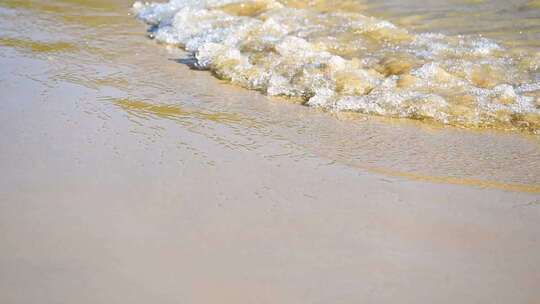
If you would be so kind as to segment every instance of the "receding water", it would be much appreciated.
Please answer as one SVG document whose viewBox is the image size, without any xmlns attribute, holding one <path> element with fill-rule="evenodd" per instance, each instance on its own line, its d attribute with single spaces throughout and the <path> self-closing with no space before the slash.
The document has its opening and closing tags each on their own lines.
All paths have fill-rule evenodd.
<svg viewBox="0 0 540 304">
<path fill-rule="evenodd" d="M 537 2 L 471 1 L 383 1 L 191 2 L 177 1 L 161 4 L 134 4 L 139 17 L 151 24 L 149 36 L 174 46 L 157 44 L 145 35 L 146 26 L 132 15 L 132 1 L 24 1 L 2 0 L 0 4 L 0 82 L 4 113 L 10 113 L 10 107 L 24 107 L 24 112 L 53 125 L 63 115 L 71 117 L 92 116 L 102 120 L 110 133 L 121 120 L 133 125 L 134 134 L 176 134 L 179 129 L 213 141 L 234 150 L 251 151 L 270 161 L 281 155 L 296 159 L 316 157 L 365 170 L 412 179 L 500 188 L 519 191 L 540 192 L 540 148 L 538 132 L 538 6 Z M 9 98 L 37 90 L 37 85 L 45 88 L 36 99 Z M 52 102 L 50 95 L 57 90 L 65 90 L 60 95 L 70 97 L 71 102 Z M 277 97 L 270 98 L 246 87 Z M 28 86 L 19 93 L 13 87 Z M 78 135 L 93 138 L 93 133 Z M 204 147 L 191 147 L 203 151 Z"/>
</svg>

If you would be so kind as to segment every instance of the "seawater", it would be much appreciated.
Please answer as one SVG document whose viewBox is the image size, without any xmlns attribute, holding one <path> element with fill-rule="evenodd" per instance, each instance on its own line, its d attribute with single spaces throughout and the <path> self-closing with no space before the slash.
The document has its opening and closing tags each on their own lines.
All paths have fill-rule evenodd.
<svg viewBox="0 0 540 304">
<path fill-rule="evenodd" d="M 139 164 L 159 170 L 181 163 L 197 168 L 209 163 L 209 167 L 198 172 L 215 172 L 222 162 L 214 151 L 228 151 L 235 155 L 252 154 L 278 166 L 288 160 L 299 161 L 320 159 L 322 167 L 336 164 L 358 169 L 359 174 L 369 172 L 431 182 L 481 186 L 517 191 L 540 192 L 540 136 L 525 132 L 461 129 L 409 119 L 396 119 L 339 111 L 329 113 L 287 102 L 287 98 L 266 98 L 254 91 L 216 81 L 209 72 L 191 70 L 177 62 L 187 54 L 175 46 L 158 45 L 144 36 L 146 26 L 128 14 L 133 0 L 0 0 L 0 71 L 0 105 L 5 118 L 1 124 L 5 135 L 6 147 L 22 151 L 18 143 L 24 143 L 27 151 L 41 151 L 55 141 L 55 151 L 64 151 L 66 156 L 92 155 L 92 162 L 101 161 L 100 156 L 114 150 L 119 164 L 132 157 L 141 157 Z M 320 14 L 348 12 L 390 21 L 396 26 L 417 35 L 429 31 L 453 38 L 463 33 L 467 22 L 479 26 L 469 28 L 469 35 L 489 38 L 505 50 L 532 52 L 538 49 L 540 23 L 531 7 L 526 0 L 505 1 L 488 0 L 489 6 L 479 19 L 464 18 L 485 10 L 484 4 L 462 0 L 385 0 L 369 2 L 288 2 L 288 7 Z M 54 152 L 48 161 L 65 161 Z M 448 3 L 456 3 L 457 13 L 452 13 Z M 190 162 L 185 159 L 185 151 L 194 156 Z M 32 165 L 33 161 L 23 157 L 20 161 Z M 155 35 L 157 27 L 150 26 L 150 33 Z M 302 96 L 289 98 L 305 102 Z M 238 162 L 237 169 L 242 171 L 245 166 Z M 202 64 L 193 57 L 193 66 Z M 519 17 L 521 22 L 511 22 L 512 18 Z M 498 21 L 488 27 L 493 17 Z M 345 60 L 353 60 L 343 55 L 338 55 Z"/>
<path fill-rule="evenodd" d="M 365 14 L 365 3 L 357 1 L 343 1 L 209 0 L 205 1 L 171 0 L 166 3 L 133 3 L 133 9 L 137 17 L 150 25 L 149 31 L 152 38 L 164 43 L 179 46 L 192 54 L 192 67 L 210 71 L 218 77 L 240 86 L 259 91 L 271 96 L 284 96 L 306 105 L 332 111 L 350 111 L 392 117 L 416 119 L 463 127 L 509 129 L 516 129 L 536 133 L 540 133 L 540 53 L 533 40 L 532 47 L 522 47 L 485 37 L 479 33 L 455 34 L 427 31 L 416 24 L 413 29 Z M 517 11 L 540 15 L 539 1 L 531 1 L 515 7 Z"/>
</svg>

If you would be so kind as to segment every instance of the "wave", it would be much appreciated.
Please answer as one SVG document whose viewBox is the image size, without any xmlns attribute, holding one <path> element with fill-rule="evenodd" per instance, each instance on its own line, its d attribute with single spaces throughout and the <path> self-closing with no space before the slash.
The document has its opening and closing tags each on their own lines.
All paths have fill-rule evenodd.
<svg viewBox="0 0 540 304">
<path fill-rule="evenodd" d="M 307 5 L 293 5 L 286 1 L 264 0 L 243 1 L 239 0 L 172 0 L 167 3 L 134 3 L 133 9 L 137 17 L 151 26 L 151 36 L 158 41 L 179 46 L 190 53 L 197 68 L 212 71 L 216 76 L 246 88 L 257 90 L 272 96 L 280 95 L 299 100 L 306 105 L 334 111 L 350 111 L 394 117 L 418 119 L 465 127 L 485 127 L 528 130 L 537 134 L 540 130 L 540 52 L 506 48 L 492 40 L 477 36 L 451 36 L 435 33 L 412 33 L 387 21 L 340 9 L 334 9 L 328 4 L 325 10 L 314 9 Z"/>
</svg>

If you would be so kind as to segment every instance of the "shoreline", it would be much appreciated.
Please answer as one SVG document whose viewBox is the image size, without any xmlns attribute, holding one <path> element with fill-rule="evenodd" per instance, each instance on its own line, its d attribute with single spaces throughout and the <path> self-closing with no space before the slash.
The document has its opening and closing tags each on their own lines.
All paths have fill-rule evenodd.
<svg viewBox="0 0 540 304">
<path fill-rule="evenodd" d="M 63 23 L 50 16 L 18 11 L 16 17 L 6 14 L 0 22 L 10 36 L 25 27 L 24 41 L 61 42 L 78 47 L 49 49 L 46 43 L 27 43 L 17 47 L 0 45 L 0 148 L 0 302 L 13 304 L 64 303 L 281 303 L 475 303 L 526 304 L 539 302 L 540 260 L 540 193 L 540 140 L 508 132 L 463 130 L 449 127 L 436 128 L 415 123 L 329 113 L 270 98 L 220 82 L 205 72 L 194 71 L 175 61 L 185 55 L 182 51 L 158 45 L 143 36 L 144 26 L 125 14 L 124 2 L 108 3 L 106 11 L 65 7 L 65 14 L 81 14 Z M 104 14 L 111 24 L 99 26 Z"/>
</svg>

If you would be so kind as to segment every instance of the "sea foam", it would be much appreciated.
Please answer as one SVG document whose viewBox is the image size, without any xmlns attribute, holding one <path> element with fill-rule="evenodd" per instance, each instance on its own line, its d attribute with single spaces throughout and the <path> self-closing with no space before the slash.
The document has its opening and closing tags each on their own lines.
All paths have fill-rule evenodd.
<svg viewBox="0 0 540 304">
<path fill-rule="evenodd" d="M 298 8 L 288 6 L 286 2 L 271 0 L 242 1 L 238 0 L 172 0 L 167 3 L 134 3 L 133 8 L 137 17 L 150 25 L 151 36 L 160 42 L 180 46 L 193 56 L 196 68 L 210 70 L 218 77 L 243 87 L 260 91 L 266 94 L 284 96 L 299 100 L 305 105 L 338 111 L 354 111 L 385 116 L 426 120 L 466 127 L 489 127 L 540 132 L 540 53 L 507 49 L 496 42 L 483 37 L 451 36 L 435 33 L 412 33 L 387 21 L 352 12 L 310 9 L 309 5 Z"/>
</svg>

